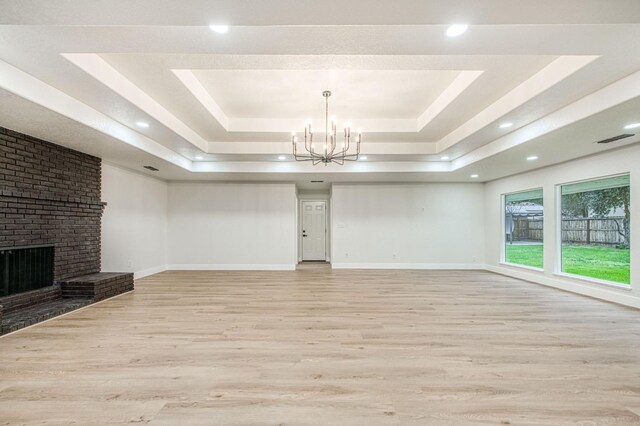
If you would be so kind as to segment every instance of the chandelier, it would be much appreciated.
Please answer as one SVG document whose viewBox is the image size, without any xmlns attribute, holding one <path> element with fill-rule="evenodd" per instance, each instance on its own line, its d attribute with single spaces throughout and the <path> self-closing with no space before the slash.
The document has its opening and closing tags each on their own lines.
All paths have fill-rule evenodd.
<svg viewBox="0 0 640 426">
<path fill-rule="evenodd" d="M 328 104 L 331 91 L 325 91 L 321 94 L 325 99 L 325 141 L 317 143 L 313 141 L 313 133 L 311 129 L 311 123 L 308 122 L 304 130 L 304 146 L 306 153 L 298 153 L 297 148 L 298 139 L 295 132 L 292 132 L 293 155 L 297 161 L 312 161 L 313 165 L 321 163 L 327 164 L 334 163 L 342 165 L 346 161 L 357 161 L 360 153 L 360 144 L 363 137 L 360 130 L 355 138 L 355 149 L 350 152 L 351 134 L 351 129 L 349 124 L 345 125 L 343 139 L 339 144 L 337 140 L 337 125 L 334 118 L 331 121 L 331 128 L 329 120 L 329 108 Z"/>
</svg>

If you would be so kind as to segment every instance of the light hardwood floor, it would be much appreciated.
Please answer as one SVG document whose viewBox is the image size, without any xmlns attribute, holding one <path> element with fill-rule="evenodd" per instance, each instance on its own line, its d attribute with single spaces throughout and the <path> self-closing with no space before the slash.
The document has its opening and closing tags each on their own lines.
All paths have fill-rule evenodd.
<svg viewBox="0 0 640 426">
<path fill-rule="evenodd" d="M 0 339 L 0 424 L 80 424 L 136 422 L 166 425 L 200 424 L 385 425 L 406 424 L 447 425 L 488 424 L 545 425 L 640 424 L 640 311 L 485 272 L 475 271 L 336 271 L 317 267 L 292 272 L 167 272 L 136 281 L 136 291 Z"/>
</svg>

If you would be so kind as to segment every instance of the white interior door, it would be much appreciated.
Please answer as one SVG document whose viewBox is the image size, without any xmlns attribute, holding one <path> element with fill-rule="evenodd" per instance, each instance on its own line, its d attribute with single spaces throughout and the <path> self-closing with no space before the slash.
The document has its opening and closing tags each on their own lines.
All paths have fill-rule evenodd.
<svg viewBox="0 0 640 426">
<path fill-rule="evenodd" d="M 326 260 L 326 201 L 302 201 L 302 260 L 308 261 L 311 260 Z"/>
</svg>

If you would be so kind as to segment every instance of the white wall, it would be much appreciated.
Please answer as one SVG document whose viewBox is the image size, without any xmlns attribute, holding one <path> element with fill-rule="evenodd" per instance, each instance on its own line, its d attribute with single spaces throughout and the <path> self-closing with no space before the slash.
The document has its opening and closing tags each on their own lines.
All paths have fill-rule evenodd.
<svg viewBox="0 0 640 426">
<path fill-rule="evenodd" d="M 102 164 L 102 200 L 108 203 L 102 218 L 102 271 L 134 272 L 137 278 L 165 270 L 166 261 L 167 197 L 167 182 L 105 163 Z"/>
<path fill-rule="evenodd" d="M 640 146 L 636 145 L 626 148 L 499 180 L 488 183 L 485 188 L 486 228 L 486 263 L 489 270 L 587 295 L 633 306 L 640 307 L 640 209 L 636 207 L 640 199 Z M 556 188 L 557 184 L 606 176 L 621 173 L 631 173 L 631 290 L 566 277 L 557 274 L 560 259 L 557 245 Z M 540 272 L 501 264 L 503 237 L 501 199 L 502 194 L 540 187 L 543 187 L 545 212 L 544 221 L 544 271 Z"/>
<path fill-rule="evenodd" d="M 296 259 L 296 196 L 294 184 L 221 183 L 199 182 L 176 182 L 169 184 L 168 268 L 174 269 L 295 269 Z"/>
<path fill-rule="evenodd" d="M 374 185 L 334 185 L 332 189 L 332 266 L 338 268 L 481 268 L 484 262 L 484 233 L 483 184 L 378 184 Z"/>
</svg>

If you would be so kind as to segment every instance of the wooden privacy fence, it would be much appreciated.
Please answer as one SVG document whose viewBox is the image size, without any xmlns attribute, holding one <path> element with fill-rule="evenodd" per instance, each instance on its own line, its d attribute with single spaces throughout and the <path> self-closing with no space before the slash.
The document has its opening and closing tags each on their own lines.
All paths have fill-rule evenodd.
<svg viewBox="0 0 640 426">
<path fill-rule="evenodd" d="M 607 218 L 574 218 L 562 220 L 562 241 L 571 243 L 613 245 L 624 243 L 624 238 L 617 230 L 623 231 L 623 217 L 609 217 Z M 513 241 L 542 241 L 543 237 L 543 222 L 542 218 L 538 218 L 514 217 Z"/>
</svg>

